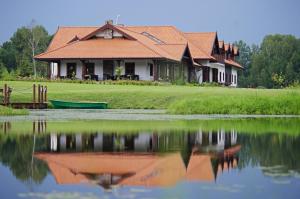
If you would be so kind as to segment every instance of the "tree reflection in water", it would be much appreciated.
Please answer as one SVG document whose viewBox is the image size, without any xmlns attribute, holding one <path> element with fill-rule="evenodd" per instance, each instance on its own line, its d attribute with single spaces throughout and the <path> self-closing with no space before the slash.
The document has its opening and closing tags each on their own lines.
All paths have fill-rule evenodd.
<svg viewBox="0 0 300 199">
<path fill-rule="evenodd" d="M 41 183 L 47 174 L 49 168 L 58 181 L 56 170 L 49 163 L 54 160 L 65 164 L 63 169 L 69 169 L 70 176 L 75 175 L 79 183 L 84 179 L 109 189 L 110 185 L 137 183 L 137 179 L 149 183 L 153 179 L 165 171 L 164 178 L 172 178 L 165 170 L 179 169 L 178 176 L 173 176 L 172 182 L 164 182 L 167 186 L 179 180 L 201 180 L 206 181 L 215 180 L 225 170 L 235 168 L 243 169 L 249 165 L 259 166 L 266 175 L 274 177 L 289 175 L 298 175 L 300 164 L 299 137 L 282 134 L 269 133 L 263 134 L 238 133 L 234 130 L 228 132 L 221 129 L 213 131 L 200 130 L 196 132 L 187 131 L 151 132 L 145 132 L 129 134 L 120 134 L 116 132 L 98 132 L 67 134 L 53 132 L 49 134 L 45 133 L 46 122 L 33 123 L 34 134 L 10 135 L 8 131 L 12 124 L 1 124 L 5 130 L 0 135 L 0 160 L 3 165 L 8 166 L 17 179 L 27 182 Z M 85 167 L 90 161 L 99 164 L 106 161 L 110 161 L 108 165 L 113 169 L 124 169 L 112 171 L 105 168 L 93 171 L 92 168 Z M 78 167 L 66 163 L 67 160 L 74 161 L 81 161 L 82 165 Z M 151 169 L 144 173 L 138 169 L 144 164 Z M 35 136 L 35 158 L 32 165 L 31 159 L 34 141 Z M 130 162 L 140 162 L 140 164 L 131 165 Z M 88 157 L 85 161 L 81 157 Z M 169 165 L 170 161 L 176 165 Z M 117 160 L 112 161 L 115 156 Z"/>
</svg>

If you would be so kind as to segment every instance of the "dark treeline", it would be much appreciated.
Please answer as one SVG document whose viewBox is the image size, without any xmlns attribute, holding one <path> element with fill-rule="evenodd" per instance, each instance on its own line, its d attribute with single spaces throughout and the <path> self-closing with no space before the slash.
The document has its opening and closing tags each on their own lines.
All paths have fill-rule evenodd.
<svg viewBox="0 0 300 199">
<path fill-rule="evenodd" d="M 235 42 L 235 45 L 239 47 L 240 51 L 240 55 L 237 60 L 244 66 L 244 70 L 239 71 L 239 76 L 238 81 L 239 87 L 254 87 L 279 88 L 294 85 L 299 85 L 300 79 L 300 39 L 297 38 L 291 35 L 268 35 L 263 40 L 262 45 L 253 45 L 251 46 L 242 41 Z M 37 76 L 42 77 L 46 76 L 47 72 L 47 67 L 46 63 L 34 61 L 33 56 L 42 52 L 45 51 L 52 38 L 44 27 L 33 22 L 29 26 L 19 28 L 8 41 L 0 45 L 0 79 L 13 79 L 19 77 L 33 77 Z"/>
</svg>

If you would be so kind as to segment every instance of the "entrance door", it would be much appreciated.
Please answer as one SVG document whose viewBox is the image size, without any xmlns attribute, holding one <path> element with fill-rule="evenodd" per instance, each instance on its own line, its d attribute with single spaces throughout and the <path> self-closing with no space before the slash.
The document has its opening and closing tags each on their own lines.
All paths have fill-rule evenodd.
<svg viewBox="0 0 300 199">
<path fill-rule="evenodd" d="M 209 82 L 209 67 L 203 67 L 203 82 Z"/>
<path fill-rule="evenodd" d="M 67 78 L 75 78 L 76 76 L 76 63 L 67 63 Z"/>
<path fill-rule="evenodd" d="M 213 77 L 212 81 L 214 82 L 218 82 L 218 69 L 214 68 L 212 68 L 212 79 Z"/>
<path fill-rule="evenodd" d="M 104 60 L 103 63 L 103 78 L 104 80 L 111 79 L 113 78 L 114 70 L 114 62 L 111 60 Z"/>
</svg>

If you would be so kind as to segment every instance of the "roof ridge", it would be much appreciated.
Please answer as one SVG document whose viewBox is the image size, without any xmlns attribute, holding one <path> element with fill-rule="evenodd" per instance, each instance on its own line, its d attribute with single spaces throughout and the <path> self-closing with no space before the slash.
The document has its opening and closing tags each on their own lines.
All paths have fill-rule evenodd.
<svg viewBox="0 0 300 199">
<path fill-rule="evenodd" d="M 152 51 L 156 54 L 162 57 L 166 57 L 162 55 L 155 50 L 151 48 L 142 42 L 138 39 L 137 40 L 137 41 L 147 48 Z M 141 36 L 146 38 L 150 40 L 149 38 L 145 36 L 140 33 L 138 33 L 134 31 L 129 30 L 125 27 L 121 27 L 127 30 L 128 31 L 133 32 L 140 35 Z M 172 57 L 172 55 L 171 55 L 167 52 L 165 50 L 161 49 L 163 51 L 170 57 Z"/>
<path fill-rule="evenodd" d="M 166 44 L 154 44 L 157 45 L 187 45 L 182 43 L 181 44 L 179 43 L 166 43 L 168 44 L 164 43 Z"/>
<path fill-rule="evenodd" d="M 213 34 L 211 33 L 215 34 L 218 32 L 184 32 L 184 34 Z"/>
<path fill-rule="evenodd" d="M 98 26 L 58 26 L 58 28 L 96 28 L 100 26 Z"/>
<path fill-rule="evenodd" d="M 172 25 L 126 25 L 122 27 L 130 27 L 128 28 L 133 27 L 176 27 Z"/>
</svg>

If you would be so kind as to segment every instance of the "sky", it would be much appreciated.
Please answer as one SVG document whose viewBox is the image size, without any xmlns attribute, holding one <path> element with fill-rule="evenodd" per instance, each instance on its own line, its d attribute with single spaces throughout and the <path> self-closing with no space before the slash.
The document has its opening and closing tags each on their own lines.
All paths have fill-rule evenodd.
<svg viewBox="0 0 300 199">
<path fill-rule="evenodd" d="M 239 40 L 243 40 L 249 44 L 259 44 L 265 35 L 270 34 L 291 34 L 300 37 L 300 0 L 112 0 L 5 0 L 0 0 L 0 43 L 7 41 L 19 27 L 28 26 L 33 19 L 39 24 L 44 26 L 51 35 L 57 30 L 58 26 L 100 26 L 104 24 L 105 20 L 110 19 L 116 20 L 117 16 L 120 15 L 118 23 L 129 25 L 173 25 L 185 32 L 206 32 L 217 31 L 219 39 L 228 42 L 233 42 Z"/>
</svg>

